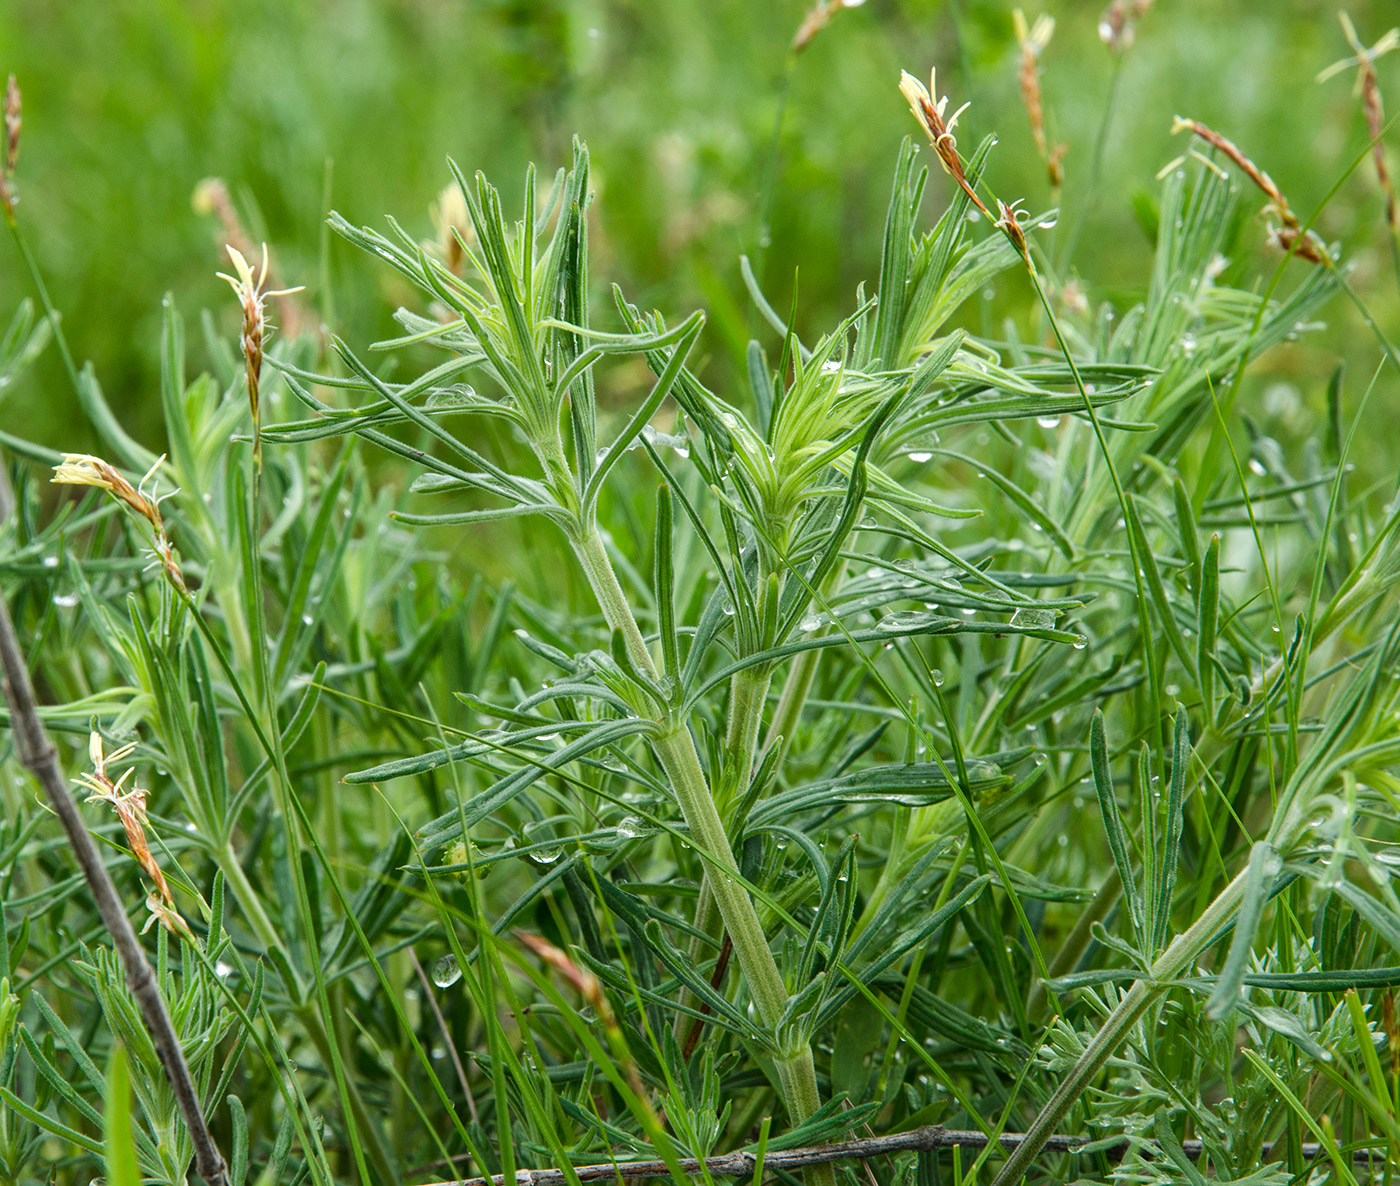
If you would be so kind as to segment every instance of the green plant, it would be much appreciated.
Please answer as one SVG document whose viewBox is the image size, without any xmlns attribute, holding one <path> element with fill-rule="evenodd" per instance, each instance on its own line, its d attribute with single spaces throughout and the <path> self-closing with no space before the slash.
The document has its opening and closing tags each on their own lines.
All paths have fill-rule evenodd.
<svg viewBox="0 0 1400 1186">
<path fill-rule="evenodd" d="M 1389 883 L 1400 737 L 1399 513 L 1393 474 L 1350 469 L 1359 432 L 1390 391 L 1378 380 L 1356 404 L 1339 370 L 1316 410 L 1260 388 L 1258 364 L 1294 348 L 1338 294 L 1365 312 L 1383 365 L 1396 358 L 1346 265 L 1274 191 L 1290 251 L 1260 280 L 1235 166 L 1254 177 L 1241 151 L 1195 124 L 1206 154 L 1166 171 L 1157 197 L 1152 272 L 1130 305 L 1089 304 L 1056 264 L 1056 215 L 1020 219 L 986 191 L 991 140 L 962 158 L 936 96 L 910 89 L 952 193 L 927 230 L 921 218 L 930 182 L 908 141 L 898 153 L 877 278 L 827 334 L 806 340 L 742 267 L 765 335 L 742 355 L 745 388 L 707 386 L 702 315 L 667 316 L 589 279 L 589 155 L 580 143 L 547 192 L 527 173 L 517 221 L 485 178 L 455 175 L 465 207 L 448 243 L 330 223 L 416 291 L 397 338 L 365 353 L 337 338 L 274 340 L 246 299 L 243 364 L 206 319 L 211 374 L 187 377 L 184 323 L 167 299 L 161 341 L 165 460 L 126 437 L 93 378 L 72 372 L 113 464 L 59 456 L 8 435 L 16 506 L 0 537 L 0 579 L 69 768 L 133 742 L 145 831 L 89 811 L 124 902 L 155 912 L 156 976 L 231 1180 L 387 1181 L 544 1167 L 659 1159 L 683 1181 L 682 1158 L 771 1151 L 946 1121 L 981 1152 L 912 1141 L 868 1170 L 884 1183 L 1045 1179 L 1194 1180 L 1200 1154 L 1223 1181 L 1361 1180 L 1355 1154 L 1400 1146 L 1394 1001 L 1400 908 Z M 107 1149 L 117 1176 L 183 1181 L 189 1138 L 79 882 L 8 760 L 0 848 L 0 1179 L 86 1173 Z M 0 378 L 32 363 L 56 325 L 21 308 L 0 350 Z M 138 1104 L 129 1135 L 94 1103 L 125 1066 Z M 1016 319 L 969 331 L 991 284 L 1018 295 Z M 34 462 L 88 488 L 56 505 L 41 498 Z M 1025 1132 L 1000 1167 L 998 1136 Z"/>
</svg>

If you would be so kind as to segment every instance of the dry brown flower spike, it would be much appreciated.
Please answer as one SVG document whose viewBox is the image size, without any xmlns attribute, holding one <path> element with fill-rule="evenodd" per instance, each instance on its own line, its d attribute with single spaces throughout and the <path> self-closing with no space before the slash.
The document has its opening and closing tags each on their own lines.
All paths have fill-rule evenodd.
<svg viewBox="0 0 1400 1186">
<path fill-rule="evenodd" d="M 55 469 L 51 483 L 95 487 L 106 490 L 148 523 L 153 533 L 152 545 L 157 561 L 167 577 L 180 592 L 188 594 L 188 590 L 166 530 L 159 507 L 162 498 L 146 494 L 145 489 L 147 482 L 152 482 L 165 457 L 161 456 L 135 486 L 103 458 L 92 455 L 69 453 Z"/>
<path fill-rule="evenodd" d="M 270 297 L 286 296 L 302 290 L 301 286 L 270 291 L 265 288 L 268 275 L 268 256 L 266 244 L 262 248 L 261 266 L 256 276 L 243 253 L 230 244 L 226 248 L 237 275 L 216 274 L 230 284 L 242 307 L 242 347 L 244 355 L 248 392 L 254 427 L 254 453 L 257 465 L 261 470 L 260 411 L 259 389 L 265 342 L 270 327 L 266 319 L 265 302 Z"/>
<path fill-rule="evenodd" d="M 22 125 L 22 95 L 14 74 L 10 73 L 4 95 L 3 114 L 5 133 L 5 147 L 3 169 L 0 169 L 0 202 L 7 220 L 13 223 L 15 205 L 19 199 L 12 184 L 18 158 Z"/>
</svg>

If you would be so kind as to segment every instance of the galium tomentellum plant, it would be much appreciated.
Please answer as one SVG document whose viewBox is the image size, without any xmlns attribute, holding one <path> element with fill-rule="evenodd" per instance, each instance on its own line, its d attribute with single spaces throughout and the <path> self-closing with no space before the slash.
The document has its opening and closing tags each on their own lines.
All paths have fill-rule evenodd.
<svg viewBox="0 0 1400 1186">
<path fill-rule="evenodd" d="M 822 650 L 932 634 L 1025 634 L 1069 645 L 1078 636 L 1055 628 L 1056 615 L 1079 602 L 1039 600 L 945 549 L 925 525 L 926 516 L 977 512 L 943 507 L 905 488 L 894 474 L 942 425 L 1084 411 L 1070 371 L 1050 365 L 1021 376 L 1003 366 L 995 352 L 942 325 L 964 298 L 1018 258 L 1008 240 L 968 244 L 967 195 L 961 192 L 932 232 L 913 231 L 926 180 L 908 143 L 900 156 L 878 295 L 857 294 L 856 311 L 810 349 L 774 313 L 749 275 L 758 306 L 783 334 L 783 355 L 773 369 L 756 343 L 749 354 L 751 412 L 708 389 L 686 365 L 704 322 L 697 312 L 673 326 L 613 293 L 620 332 L 592 325 L 587 254 L 588 156 L 582 145 L 543 203 L 528 173 L 522 217 L 508 226 L 498 192 L 480 175 L 472 183 L 455 170 L 473 233 L 457 233 L 453 268 L 392 221 L 390 237 L 331 218 L 335 230 L 394 267 L 429 296 L 436 318 L 400 311 L 407 335 L 387 346 L 432 345 L 448 351 L 449 359 L 406 383 L 383 380 L 343 342 L 334 343 L 348 374 L 333 378 L 281 366 L 291 388 L 314 416 L 267 430 L 269 442 L 353 432 L 427 469 L 416 491 L 483 493 L 498 505 L 400 518 L 440 526 L 537 515 L 562 531 L 611 633 L 609 650 L 573 657 L 540 647 L 569 676 L 518 705 L 517 715 L 586 700 L 589 713 L 521 730 L 516 744 L 563 735 L 566 743 L 546 753 L 519 751 L 525 763 L 461 808 L 420 829 L 425 846 L 448 846 L 551 769 L 615 752 L 630 739 L 645 739 L 706 870 L 694 920 L 699 934 L 727 933 L 752 1002 L 753 1021 L 727 1014 L 771 1060 L 792 1124 L 798 1126 L 821 1108 L 810 1038 L 856 990 L 827 974 L 852 944 L 849 887 L 825 906 L 796 965 L 779 966 L 735 852 L 747 813 L 771 785 Z M 641 604 L 629 595 L 600 512 L 600 496 L 613 469 L 639 447 L 660 471 L 653 580 Z M 871 614 L 921 596 L 927 606 L 941 587 L 888 562 L 864 575 L 856 597 L 839 594 L 857 537 L 884 532 L 912 543 L 988 591 L 957 594 L 999 614 L 995 622 L 930 608 Z M 594 370 L 604 359 L 631 354 L 645 357 L 656 382 L 605 444 L 594 392 Z M 672 560 L 675 533 L 687 527 L 702 542 L 716 583 L 694 624 L 679 621 Z M 530 450 L 537 472 L 525 475 L 498 463 L 448 424 L 465 413 L 503 421 Z M 353 781 L 387 777 L 508 746 L 491 739 L 351 776 Z M 676 1003 L 678 1040 L 722 998 L 692 974 Z M 1091 368 L 1100 405 L 1136 389 L 1143 367 L 1107 365 Z M 712 746 L 699 708 L 727 687 L 723 732 Z M 321 401 L 314 385 L 359 391 L 370 401 L 347 411 Z M 658 432 L 651 422 L 669 396 L 680 411 L 676 433 Z M 789 672 L 766 738 L 763 730 L 774 673 Z M 391 430 L 415 430 L 433 449 L 408 444 Z M 949 905 L 957 909 L 985 886 L 981 878 Z"/>
</svg>

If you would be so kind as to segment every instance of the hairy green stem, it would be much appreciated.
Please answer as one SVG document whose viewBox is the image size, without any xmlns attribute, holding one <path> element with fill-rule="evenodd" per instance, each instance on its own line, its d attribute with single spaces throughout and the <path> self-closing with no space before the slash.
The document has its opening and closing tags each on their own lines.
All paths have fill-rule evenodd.
<svg viewBox="0 0 1400 1186">
<path fill-rule="evenodd" d="M 785 751 L 790 745 L 815 678 L 821 654 L 821 650 L 813 649 L 801 653 L 794 659 L 784 683 L 777 706 L 764 741 L 764 751 L 781 742 Z"/>
<path fill-rule="evenodd" d="M 752 775 L 758 735 L 771 681 L 771 667 L 761 671 L 751 668 L 737 673 L 731 678 L 731 694 L 724 753 L 724 766 L 720 778 L 717 806 L 722 820 L 729 824 L 728 816 L 733 803 L 743 796 Z M 711 889 L 707 880 L 702 886 L 695 913 L 695 927 L 707 937 L 693 936 L 689 948 L 693 964 L 698 965 L 704 957 L 710 940 L 718 940 L 720 921 Z M 676 1036 L 683 1046 L 694 1020 L 683 1011 L 676 1018 Z M 683 989 L 679 998 L 681 1008 L 697 1006 L 696 999 L 688 989 Z"/>
<path fill-rule="evenodd" d="M 724 751 L 723 795 L 727 804 L 729 795 L 742 797 L 752 776 L 758 735 L 771 683 L 771 667 L 765 666 L 742 669 L 731 677 L 731 697 Z"/>
<path fill-rule="evenodd" d="M 653 748 L 667 776 L 696 848 L 706 862 L 705 881 L 728 934 L 762 1025 L 775 1033 L 790 998 L 749 893 L 742 883 L 725 828 L 712 795 L 692 737 L 684 721 L 674 721 L 651 740 Z M 655 663 L 622 589 L 597 529 L 591 529 L 574 539 L 573 546 L 609 627 L 621 632 L 630 660 L 647 676 L 657 675 Z M 795 1127 L 810 1116 L 820 1104 L 811 1047 L 805 1044 L 797 1049 L 779 1051 L 774 1061 L 791 1122 Z M 834 1171 L 816 1166 L 807 1179 L 815 1186 L 834 1186 Z"/>
</svg>

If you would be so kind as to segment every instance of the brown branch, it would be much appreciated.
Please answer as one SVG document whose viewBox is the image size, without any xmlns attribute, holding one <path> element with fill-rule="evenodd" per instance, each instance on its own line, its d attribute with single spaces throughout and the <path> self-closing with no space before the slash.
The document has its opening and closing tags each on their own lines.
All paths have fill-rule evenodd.
<svg viewBox="0 0 1400 1186">
<path fill-rule="evenodd" d="M 731 938 L 726 931 L 711 981 L 711 988 L 717 990 L 723 981 L 733 950 Z M 695 1018 L 682 1053 L 682 1060 L 688 1062 L 698 1043 L 705 1024 L 705 1016 Z M 709 1003 L 701 1003 L 700 1010 L 703 1015 L 707 1015 L 712 1011 Z"/>
<path fill-rule="evenodd" d="M 0 597 L 0 668 L 14 742 L 20 762 L 41 784 L 62 826 L 123 966 L 126 983 L 137 1003 L 143 1021 L 172 1088 L 194 1145 L 196 1171 L 211 1186 L 230 1186 L 226 1164 L 208 1129 L 179 1041 L 153 973 L 114 886 L 67 787 L 53 745 L 39 715 L 24 655 L 4 597 Z M 7 476 L 0 469 L 0 527 L 6 523 L 14 506 Z"/>
<path fill-rule="evenodd" d="M 844 1160 L 863 1160 L 899 1152 L 928 1151 L 951 1147 L 986 1148 L 990 1137 L 976 1130 L 952 1130 L 936 1124 L 901 1133 L 767 1153 L 763 1164 L 765 1169 L 789 1169 Z M 568 1177 L 562 1169 L 517 1170 L 515 1182 L 509 1185 L 503 1176 L 431 1183 L 426 1186 L 562 1186 L 572 1177 L 582 1182 L 671 1176 L 666 1162 L 651 1160 L 609 1163 L 573 1167 Z M 744 1177 L 753 1173 L 758 1162 L 755 1153 L 744 1150 L 705 1159 L 680 1159 L 679 1166 L 687 1174 L 697 1174 L 703 1169 L 713 1176 Z M 1089 1138 L 1067 1135 L 1053 1135 L 1044 1143 L 1043 1150 L 1054 1153 L 1074 1153 L 1089 1143 Z M 1128 1140 L 1097 1149 L 1112 1160 L 1121 1160 L 1133 1147 Z M 997 1141 L 1004 1150 L 1014 1148 L 1025 1140 L 1025 1133 L 1003 1133 Z M 1182 1141 L 1183 1149 L 1192 1160 L 1201 1158 L 1205 1149 L 1201 1140 Z M 1303 1157 L 1314 1160 L 1324 1150 L 1315 1142 L 1302 1144 Z M 1370 1153 L 1359 1150 L 1352 1160 L 1370 1165 Z M 1261 1148 L 1261 1158 L 1270 1156 L 1276 1144 L 1270 1141 Z M 1144 1142 L 1150 1150 L 1156 1143 Z"/>
</svg>

